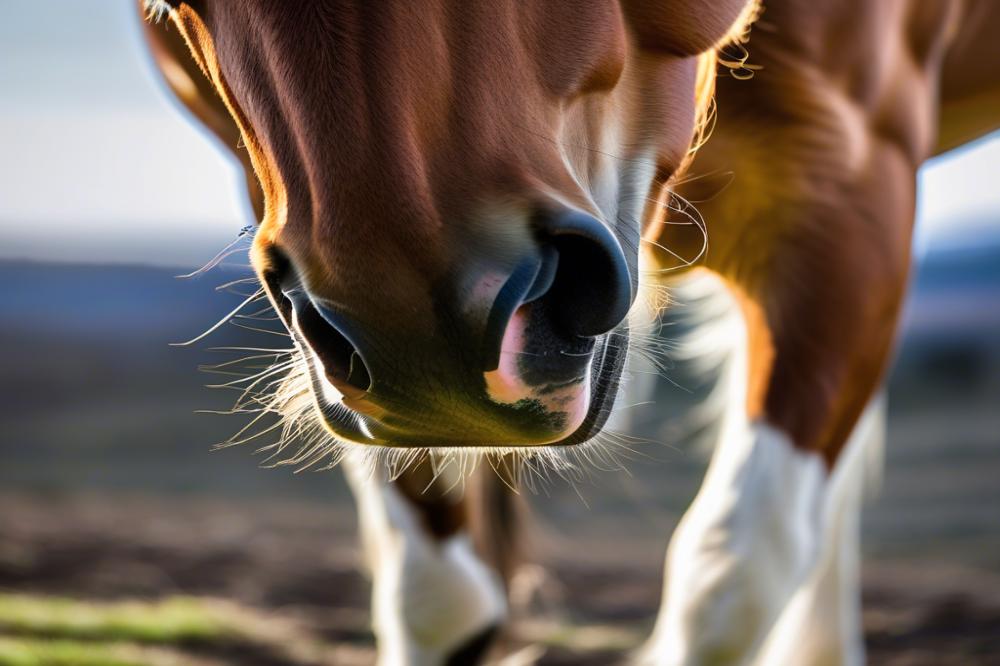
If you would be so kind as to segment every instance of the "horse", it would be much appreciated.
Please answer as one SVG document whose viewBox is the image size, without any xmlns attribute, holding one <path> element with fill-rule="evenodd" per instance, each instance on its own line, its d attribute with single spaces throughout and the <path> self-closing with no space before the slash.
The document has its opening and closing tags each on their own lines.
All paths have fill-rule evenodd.
<svg viewBox="0 0 1000 666">
<path fill-rule="evenodd" d="M 472 664 L 483 660 L 509 613 L 503 555 L 478 547 L 470 535 L 485 523 L 499 552 L 510 546 L 511 492 L 519 460 L 561 461 L 599 451 L 630 347 L 642 342 L 641 302 L 683 301 L 705 315 L 678 348 L 722 360 L 725 370 L 713 396 L 719 428 L 706 478 L 667 548 L 662 605 L 651 637 L 630 658 L 640 664 L 852 664 L 864 662 L 858 578 L 858 525 L 863 482 L 882 438 L 881 389 L 909 272 L 917 170 L 925 160 L 1000 128 L 1000 5 L 990 0 L 546 0 L 414 0 L 407 2 L 232 0 L 145 1 L 145 35 L 169 89 L 238 156 L 258 221 L 249 256 L 265 292 L 294 341 L 297 383 L 290 417 L 314 424 L 310 453 L 339 456 L 355 494 L 372 586 L 373 625 L 380 665 Z M 497 468 L 479 499 L 455 490 L 468 461 L 483 459 Z"/>
</svg>

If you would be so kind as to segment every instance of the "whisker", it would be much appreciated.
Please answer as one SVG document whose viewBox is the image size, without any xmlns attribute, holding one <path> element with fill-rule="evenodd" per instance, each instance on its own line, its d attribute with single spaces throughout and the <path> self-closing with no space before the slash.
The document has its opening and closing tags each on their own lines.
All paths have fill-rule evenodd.
<svg viewBox="0 0 1000 666">
<path fill-rule="evenodd" d="M 253 276 L 232 280 L 216 287 L 215 288 L 216 291 L 223 291 L 231 287 L 247 284 L 259 284 L 259 279 L 255 276 Z"/>
<path fill-rule="evenodd" d="M 240 351 L 263 352 L 268 352 L 276 354 L 288 354 L 296 351 L 295 347 L 291 348 L 281 349 L 254 347 L 232 346 L 218 346 L 207 348 L 207 351 Z"/>
<path fill-rule="evenodd" d="M 176 276 L 178 279 L 189 279 L 205 273 L 211 270 L 217 266 L 228 257 L 244 249 L 235 247 L 239 243 L 243 241 L 249 234 L 251 237 L 255 230 L 254 225 L 247 225 L 240 230 L 236 238 L 221 250 L 203 266 L 190 273 Z"/>
<path fill-rule="evenodd" d="M 168 343 L 172 346 L 189 346 L 208 336 L 230 320 L 236 314 L 244 307 L 261 295 L 263 291 L 262 289 L 257 292 L 246 299 L 230 312 L 203 333 L 185 342 L 177 343 Z"/>
<path fill-rule="evenodd" d="M 234 321 L 229 321 L 233 326 L 255 332 L 285 337 L 289 337 L 288 331 L 279 331 L 250 326 Z"/>
</svg>

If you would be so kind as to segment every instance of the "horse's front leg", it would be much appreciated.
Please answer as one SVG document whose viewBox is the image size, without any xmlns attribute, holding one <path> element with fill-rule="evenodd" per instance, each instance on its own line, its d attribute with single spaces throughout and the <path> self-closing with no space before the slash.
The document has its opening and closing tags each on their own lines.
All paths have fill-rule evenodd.
<svg viewBox="0 0 1000 666">
<path fill-rule="evenodd" d="M 380 666 L 436 666 L 479 663 L 507 614 L 505 591 L 498 574 L 478 557 L 469 534 L 469 503 L 460 491 L 446 488 L 447 484 L 433 478 L 426 463 L 390 482 L 379 469 L 373 472 L 366 464 L 346 460 L 346 473 L 356 499 L 366 564 L 372 580 L 372 616 Z"/>
<path fill-rule="evenodd" d="M 915 167 L 890 145 L 881 144 L 879 169 L 841 187 L 843 207 L 824 202 L 773 209 L 756 226 L 755 248 L 745 243 L 730 254 L 738 264 L 718 267 L 729 279 L 717 297 L 728 300 L 728 314 L 715 322 L 716 330 L 696 333 L 700 346 L 732 345 L 720 435 L 703 486 L 673 536 L 667 556 L 665 594 L 655 632 L 644 654 L 651 664 L 760 664 L 767 654 L 802 655 L 805 644 L 825 645 L 818 661 L 789 663 L 853 663 L 861 659 L 856 576 L 843 556 L 829 566 L 843 589 L 826 599 L 796 602 L 803 610 L 796 619 L 788 605 L 810 584 L 817 594 L 836 586 L 820 582 L 820 566 L 838 539 L 857 548 L 853 535 L 858 507 L 856 487 L 864 466 L 847 445 L 863 448 L 878 438 L 861 416 L 878 387 L 888 359 L 907 276 Z M 818 617 L 825 603 L 842 626 L 837 640 Z M 790 651 L 788 640 L 779 638 L 786 618 L 799 629 Z M 769 260 L 749 267 L 740 260 L 768 254 Z M 852 478 L 846 483 L 833 482 L 846 465 Z"/>
<path fill-rule="evenodd" d="M 856 428 L 845 444 L 832 439 L 821 449 L 801 445 L 803 434 L 775 416 L 751 413 L 751 340 L 743 310 L 717 279 L 704 308 L 724 315 L 691 334 L 693 344 L 718 352 L 723 340 L 733 345 L 716 396 L 725 405 L 713 454 L 703 485 L 672 537 L 667 556 L 664 597 L 654 633 L 642 652 L 641 663 L 660 666 L 715 664 L 858 664 L 862 659 L 857 572 L 858 528 L 861 488 L 872 448 L 880 442 L 879 405 L 872 406 L 861 419 L 853 409 L 830 419 L 823 432 L 836 432 L 845 421 Z M 803 367 L 804 376 L 817 377 L 830 370 L 819 367 L 841 357 L 819 355 L 813 368 Z M 803 412 L 820 408 L 807 392 L 797 396 Z M 876 385 L 856 388 L 865 402 Z M 682 287 L 677 300 L 690 303 L 694 300 Z M 851 404 L 841 395 L 829 405 Z M 718 300 L 727 301 L 727 308 L 718 307 Z M 879 346 L 878 336 L 869 341 Z"/>
<path fill-rule="evenodd" d="M 692 362 L 718 366 L 721 372 L 710 400 L 721 407 L 712 459 L 699 492 L 674 533 L 667 554 L 664 596 L 654 633 L 643 650 L 641 663 L 652 665 L 742 664 L 758 647 L 800 581 L 805 578 L 817 557 L 822 502 L 827 484 L 825 465 L 819 455 L 797 449 L 784 432 L 763 420 L 747 415 L 748 371 L 748 332 L 739 306 L 719 278 L 705 275 L 675 285 L 675 301 L 685 304 L 684 328 L 691 327 L 678 349 L 678 355 L 690 355 Z"/>
</svg>

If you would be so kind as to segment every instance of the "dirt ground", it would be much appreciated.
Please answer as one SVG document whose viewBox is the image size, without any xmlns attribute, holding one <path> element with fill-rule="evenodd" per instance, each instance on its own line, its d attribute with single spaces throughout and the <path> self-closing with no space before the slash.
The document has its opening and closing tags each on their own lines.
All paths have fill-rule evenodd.
<svg viewBox="0 0 1000 666">
<path fill-rule="evenodd" d="M 194 498 L 168 500 L 138 496 L 44 496 L 0 493 L 0 601 L 0 659 L 0 663 L 73 663 L 68 661 L 4 662 L 3 642 L 50 640 L 104 641 L 108 639 L 91 625 L 29 623 L 5 613 L 11 600 L 66 599 L 81 603 L 76 612 L 132 599 L 155 604 L 167 599 L 185 598 L 234 626 L 233 632 L 131 638 L 117 625 L 110 638 L 131 640 L 139 645 L 131 663 L 243 664 L 254 666 L 286 664 L 370 664 L 374 660 L 368 623 L 366 581 L 359 573 L 351 507 L 324 507 L 308 503 L 224 502 Z M 660 594 L 660 568 L 632 565 L 627 543 L 621 546 L 620 558 L 588 557 L 588 544 L 560 544 L 541 547 L 546 573 L 539 575 L 535 599 L 513 625 L 501 648 L 505 651 L 536 645 L 539 666 L 616 664 L 648 632 Z M 906 666 L 960 666 L 1000 663 L 1000 577 L 981 571 L 926 563 L 883 561 L 866 566 L 864 625 L 871 664 Z"/>
</svg>

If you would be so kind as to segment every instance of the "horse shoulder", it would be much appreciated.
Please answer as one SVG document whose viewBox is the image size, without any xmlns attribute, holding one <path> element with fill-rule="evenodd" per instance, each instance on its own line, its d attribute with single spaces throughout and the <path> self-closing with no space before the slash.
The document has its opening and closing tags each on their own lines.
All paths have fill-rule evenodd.
<svg viewBox="0 0 1000 666">
<path fill-rule="evenodd" d="M 832 462 L 885 369 L 909 267 L 916 169 L 932 153 L 936 131 L 936 76 L 944 50 L 952 4 L 936 2 L 936 21 L 914 16 L 912 5 L 904 1 L 879 3 L 833 1 L 806 4 L 787 0 L 768 3 L 749 41 L 750 64 L 761 67 L 748 82 L 722 75 L 718 84 L 718 123 L 714 134 L 695 159 L 688 182 L 678 186 L 679 194 L 698 205 L 709 231 L 706 266 L 725 277 L 749 307 L 747 320 L 752 346 L 758 349 L 748 406 L 791 435 L 797 446 L 822 451 Z M 935 24 L 935 32 L 916 39 L 913 23 Z M 670 247 L 678 228 L 665 225 L 659 244 Z M 808 37 L 799 33 L 812 23 Z"/>
<path fill-rule="evenodd" d="M 940 95 L 939 134 L 935 151 L 940 154 L 1000 128 L 1000 41 L 995 37 L 1000 31 L 1000 4 L 994 0 L 968 0 L 962 4 L 962 12 L 955 25 L 941 68 Z"/>
</svg>

